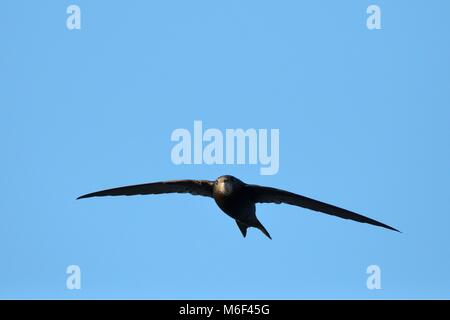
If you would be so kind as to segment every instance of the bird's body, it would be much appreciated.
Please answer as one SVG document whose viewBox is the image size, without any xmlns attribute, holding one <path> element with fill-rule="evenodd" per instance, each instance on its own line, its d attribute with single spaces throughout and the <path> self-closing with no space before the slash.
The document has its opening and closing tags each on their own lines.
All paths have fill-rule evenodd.
<svg viewBox="0 0 450 320">
<path fill-rule="evenodd" d="M 219 208 L 229 216 L 235 220 L 244 237 L 246 236 L 247 228 L 254 227 L 262 231 L 265 235 L 271 239 L 270 235 L 258 219 L 256 215 L 256 203 L 284 203 L 302 207 L 340 217 L 346 219 L 351 219 L 360 222 L 367 223 L 396 231 L 398 230 L 382 223 L 356 213 L 303 196 L 279 189 L 268 187 L 247 184 L 236 178 L 229 175 L 225 175 L 220 177 L 214 181 L 200 180 L 179 180 L 159 182 L 137 185 L 122 187 L 100 191 L 81 196 L 77 199 L 99 196 L 108 196 L 148 194 L 179 193 L 187 193 L 210 197 L 214 199 Z"/>
<path fill-rule="evenodd" d="M 245 238 L 248 227 L 254 227 L 259 229 L 267 236 L 271 238 L 269 234 L 256 217 L 256 209 L 255 202 L 249 198 L 248 192 L 245 191 L 246 184 L 234 177 L 230 176 L 222 176 L 215 181 L 213 189 L 213 198 L 220 209 L 232 218 L 235 219 L 238 226 Z"/>
</svg>

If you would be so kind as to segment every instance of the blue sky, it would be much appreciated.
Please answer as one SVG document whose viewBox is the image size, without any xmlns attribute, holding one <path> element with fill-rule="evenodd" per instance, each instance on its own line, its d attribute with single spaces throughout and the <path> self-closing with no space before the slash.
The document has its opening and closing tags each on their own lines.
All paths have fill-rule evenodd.
<svg viewBox="0 0 450 320">
<path fill-rule="evenodd" d="M 0 16 L 0 131 L 1 151 L 0 252 L 0 298 L 366 298 L 450 298 L 450 232 L 450 199 L 448 195 L 450 172 L 450 26 L 448 1 L 120 1 L 39 1 L 2 1 Z M 258 205 L 258 216 L 274 238 L 270 241 L 253 228 L 244 240 L 234 222 L 217 208 L 211 199 L 184 195 L 102 198 L 75 201 L 76 196 L 104 188 L 169 179 L 194 178 L 213 179 L 228 172 L 248 182 L 280 187 L 366 214 L 402 230 L 402 234 L 289 206 Z M 194 120 L 202 120 L 205 128 L 280 128 L 280 171 L 274 176 L 261 176 L 255 165 L 174 165 L 170 158 L 172 130 L 180 127 L 192 130 Z M 366 7 L 372 3 L 381 6 L 382 30 L 366 29 Z M 375 264 L 382 268 L 381 290 L 366 289 L 366 267 Z M 74 3 L 81 7 L 81 30 L 66 29 L 66 7 Z M 66 267 L 75 264 L 81 267 L 81 290 L 66 289 Z"/>
</svg>

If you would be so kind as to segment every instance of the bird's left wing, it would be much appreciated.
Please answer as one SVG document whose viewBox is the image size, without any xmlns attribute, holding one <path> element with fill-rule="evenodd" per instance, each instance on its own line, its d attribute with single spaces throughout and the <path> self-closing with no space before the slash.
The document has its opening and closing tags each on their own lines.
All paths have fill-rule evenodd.
<svg viewBox="0 0 450 320">
<path fill-rule="evenodd" d="M 214 182 L 205 180 L 173 180 L 171 181 L 166 181 L 143 184 L 127 186 L 104 190 L 87 194 L 76 198 L 79 199 L 101 196 L 119 196 L 123 195 L 127 196 L 136 195 L 159 194 L 170 193 L 189 193 L 193 195 L 198 195 L 202 196 L 213 197 L 213 186 Z"/>
<path fill-rule="evenodd" d="M 253 201 L 257 203 L 278 203 L 276 204 L 284 203 L 301 207 L 317 211 L 336 216 L 341 218 L 354 220 L 362 223 L 366 223 L 400 232 L 399 230 L 375 220 L 351 211 L 341 208 L 297 194 L 283 190 L 269 187 L 254 185 L 247 185 L 246 187 Z"/>
</svg>

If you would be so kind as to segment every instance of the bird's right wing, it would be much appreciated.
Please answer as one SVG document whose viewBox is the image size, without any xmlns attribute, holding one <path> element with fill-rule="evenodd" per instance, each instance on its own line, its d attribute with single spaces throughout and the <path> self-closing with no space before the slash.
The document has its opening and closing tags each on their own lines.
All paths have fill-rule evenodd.
<svg viewBox="0 0 450 320">
<path fill-rule="evenodd" d="M 261 203 L 274 203 L 279 204 L 284 203 L 305 208 L 316 211 L 339 217 L 344 219 L 348 219 L 363 223 L 366 223 L 399 232 L 400 231 L 390 226 L 370 218 L 354 212 L 329 204 L 316 200 L 297 194 L 283 190 L 269 187 L 254 185 L 247 185 L 246 187 L 253 201 Z"/>
<path fill-rule="evenodd" d="M 198 195 L 202 196 L 213 197 L 213 181 L 201 180 L 175 180 L 171 181 L 166 181 L 135 185 L 127 186 L 104 190 L 83 195 L 77 198 L 78 199 L 101 196 L 119 196 L 123 195 L 127 196 L 136 195 L 159 194 L 170 193 L 189 193 L 193 195 Z"/>
</svg>

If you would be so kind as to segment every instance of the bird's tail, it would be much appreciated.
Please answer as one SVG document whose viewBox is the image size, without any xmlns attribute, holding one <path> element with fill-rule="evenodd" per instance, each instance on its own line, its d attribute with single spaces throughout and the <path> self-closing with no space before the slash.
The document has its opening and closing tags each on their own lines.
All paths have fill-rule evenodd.
<svg viewBox="0 0 450 320">
<path fill-rule="evenodd" d="M 262 224 L 258 221 L 256 226 L 255 227 L 257 228 L 265 235 L 270 239 L 272 239 L 269 233 Z"/>
<path fill-rule="evenodd" d="M 237 220 L 236 221 L 236 222 L 244 238 L 245 238 L 247 234 L 247 230 L 248 226 L 244 224 Z"/>
</svg>

